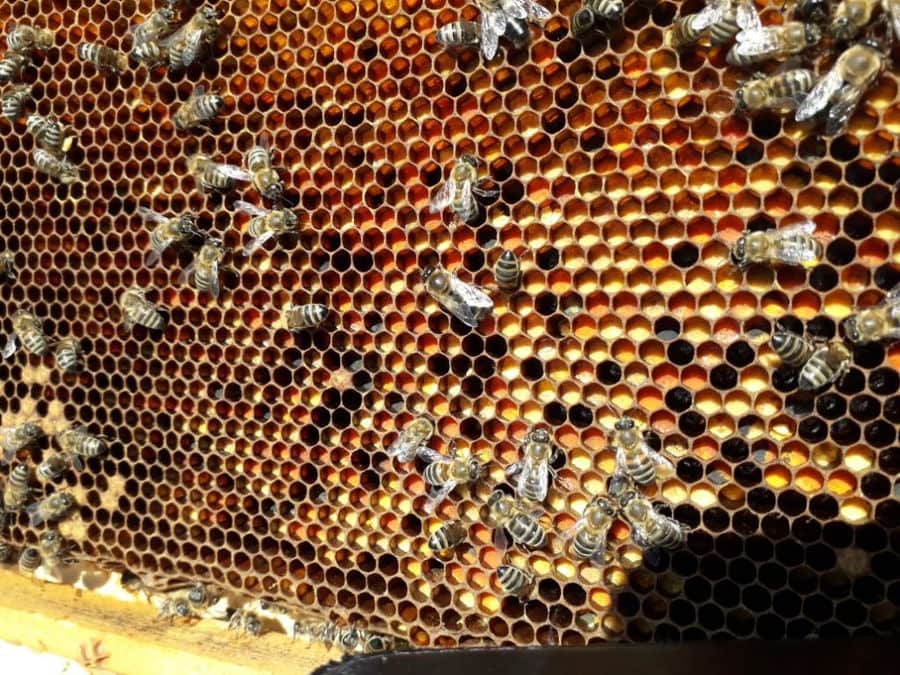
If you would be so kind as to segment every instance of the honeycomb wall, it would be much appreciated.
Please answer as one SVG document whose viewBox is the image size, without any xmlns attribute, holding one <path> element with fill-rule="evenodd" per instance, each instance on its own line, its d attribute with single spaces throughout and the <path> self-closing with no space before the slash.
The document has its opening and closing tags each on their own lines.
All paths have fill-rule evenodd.
<svg viewBox="0 0 900 675">
<path fill-rule="evenodd" d="M 474 53 L 448 55 L 434 42 L 434 27 L 478 12 L 466 1 L 222 2 L 224 34 L 211 60 L 176 74 L 139 67 L 111 77 L 78 60 L 75 46 L 83 39 L 129 49 L 128 26 L 153 9 L 148 1 L 43 1 L 0 5 L 0 25 L 27 19 L 55 30 L 57 44 L 26 71 L 40 113 L 63 117 L 79 135 L 69 159 L 85 168 L 85 182 L 65 190 L 33 171 L 25 125 L 0 119 L 0 209 L 5 250 L 16 251 L 19 280 L 0 289 L 0 313 L 30 307 L 51 336 L 82 338 L 87 368 L 75 377 L 21 353 L 1 365 L 3 424 L 37 415 L 49 431 L 77 422 L 117 440 L 108 455 L 65 479 L 82 506 L 60 529 L 86 554 L 142 571 L 192 576 L 392 632 L 417 646 L 753 637 L 776 638 L 878 633 L 895 625 L 899 600 L 900 345 L 857 348 L 851 373 L 838 387 L 814 399 L 796 393 L 796 375 L 779 368 L 765 341 L 777 321 L 829 338 L 856 304 L 873 304 L 900 279 L 900 222 L 894 185 L 900 177 L 900 103 L 894 74 L 882 74 L 844 135 L 828 140 L 776 114 L 734 115 L 732 91 L 747 74 L 724 65 L 724 51 L 699 47 L 678 53 L 663 46 L 664 33 L 678 15 L 699 9 L 699 2 L 628 5 L 622 30 L 585 46 L 568 36 L 568 19 L 578 2 L 543 3 L 555 14 L 526 50 L 506 52 L 487 65 Z M 547 551 L 507 553 L 539 577 L 533 600 L 503 598 L 491 578 L 503 560 L 478 512 L 532 424 L 546 423 L 569 458 L 561 473 L 574 487 L 551 493 L 547 521 L 561 531 L 571 526 L 614 468 L 602 425 L 611 425 L 621 409 L 648 421 L 678 470 L 654 495 L 692 529 L 684 550 L 643 559 L 621 523 L 612 530 L 614 559 L 605 569 L 569 558 L 558 534 Z M 235 164 L 263 131 L 268 131 L 302 224 L 298 234 L 241 259 L 245 219 L 231 207 L 237 197 L 255 200 L 249 188 L 218 198 L 198 192 L 184 157 L 200 150 Z M 392 464 L 383 449 L 418 414 L 435 419 L 439 450 L 455 438 L 463 449 L 492 460 L 489 480 L 453 496 L 430 518 L 422 510 L 426 488 L 416 467 Z M 218 302 L 177 281 L 191 254 L 170 249 L 153 270 L 144 265 L 150 233 L 134 212 L 138 204 L 166 214 L 195 210 L 202 229 L 222 237 L 233 253 Z M 490 285 L 491 266 L 505 247 L 523 259 L 524 281 L 477 330 L 465 330 L 422 291 L 420 269 L 438 260 L 465 280 Z M 741 232 L 807 218 L 831 235 L 824 262 L 812 270 L 753 268 L 742 277 L 727 265 L 729 247 Z M 454 158 L 465 151 L 480 156 L 501 193 L 479 223 L 453 228 L 426 206 Z M 190 135 L 175 132 L 169 115 L 199 82 L 226 95 L 226 111 L 211 127 Z M 141 284 L 171 315 L 164 334 L 123 331 L 116 299 L 131 284 Z M 329 326 L 295 335 L 274 326 L 287 303 L 322 302 L 334 309 Z M 469 523 L 469 543 L 443 559 L 429 552 L 425 539 L 441 522 L 458 515 Z M 38 540 L 22 514 L 7 533 L 16 543 Z M 31 455 L 38 462 L 51 444 L 46 439 Z"/>
</svg>

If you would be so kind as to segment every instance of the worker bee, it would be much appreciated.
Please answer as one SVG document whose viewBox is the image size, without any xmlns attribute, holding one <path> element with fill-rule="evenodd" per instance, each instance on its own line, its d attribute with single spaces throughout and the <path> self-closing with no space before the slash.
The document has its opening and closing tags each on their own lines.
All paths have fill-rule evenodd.
<svg viewBox="0 0 900 675">
<path fill-rule="evenodd" d="M 0 254 L 0 275 L 11 281 L 15 281 L 17 277 L 17 272 L 15 266 L 15 254 L 10 251 L 6 251 Z"/>
<path fill-rule="evenodd" d="M 885 57 L 878 42 L 870 39 L 866 39 L 843 51 L 827 74 L 819 80 L 799 106 L 795 116 L 797 121 L 804 121 L 822 114 L 825 118 L 825 135 L 836 135 L 842 133 L 865 92 L 875 81 L 884 67 Z"/>
<path fill-rule="evenodd" d="M 247 257 L 251 255 L 271 239 L 281 236 L 296 227 L 298 220 L 297 215 L 288 209 L 275 209 L 269 210 L 260 208 L 243 200 L 236 200 L 235 207 L 240 211 L 253 217 L 248 226 L 248 233 L 252 239 L 243 249 L 243 256 Z"/>
<path fill-rule="evenodd" d="M 566 534 L 566 538 L 572 540 L 571 548 L 575 557 L 584 560 L 594 560 L 600 563 L 599 558 L 605 553 L 607 546 L 607 537 L 616 515 L 616 509 L 612 501 L 605 497 L 598 496 L 591 500 L 584 510 L 582 516 Z"/>
<path fill-rule="evenodd" d="M 32 86 L 27 84 L 20 84 L 12 87 L 3 92 L 2 97 L 2 114 L 11 121 L 14 121 L 20 117 L 26 101 L 32 100 Z"/>
<path fill-rule="evenodd" d="M 477 47 L 480 43 L 480 29 L 478 24 L 471 21 L 459 20 L 441 26 L 436 33 L 436 38 L 445 48 L 458 48 Z"/>
<path fill-rule="evenodd" d="M 30 526 L 34 527 L 46 522 L 61 520 L 76 505 L 75 498 L 70 494 L 66 492 L 56 492 L 38 502 L 28 505 L 25 510 L 29 515 Z"/>
<path fill-rule="evenodd" d="M 44 51 L 53 47 L 55 35 L 47 29 L 37 28 L 24 23 L 21 23 L 10 26 L 7 38 L 7 45 L 10 50 L 23 54 L 29 54 L 32 50 L 36 49 Z"/>
<path fill-rule="evenodd" d="M 60 478 L 73 464 L 74 456 L 70 453 L 55 453 L 46 456 L 36 468 L 35 474 L 38 479 L 43 482 L 54 482 Z"/>
<path fill-rule="evenodd" d="M 494 527 L 494 542 L 497 547 L 503 549 L 507 547 L 508 542 L 503 531 L 506 530 L 515 543 L 531 548 L 539 549 L 544 547 L 547 542 L 547 535 L 545 530 L 538 519 L 540 510 L 526 511 L 521 502 L 516 499 L 498 490 L 493 493 L 488 501 L 489 518 Z"/>
<path fill-rule="evenodd" d="M 184 243 L 194 236 L 200 236 L 195 226 L 195 216 L 191 212 L 168 218 L 142 206 L 137 206 L 137 212 L 145 223 L 151 223 L 155 225 L 151 231 L 150 240 L 151 250 L 148 254 L 146 264 L 151 267 L 158 263 L 164 251 L 170 246 L 177 243 Z"/>
<path fill-rule="evenodd" d="M 815 346 L 812 341 L 787 330 L 776 330 L 772 335 L 770 342 L 774 351 L 784 363 L 790 366 L 799 367 L 806 363 L 812 355 L 815 350 Z"/>
<path fill-rule="evenodd" d="M 146 299 L 146 291 L 136 286 L 124 291 L 120 297 L 120 306 L 122 313 L 124 329 L 129 333 L 135 325 L 140 325 L 153 330 L 164 330 L 167 320 L 158 307 Z"/>
<path fill-rule="evenodd" d="M 254 189 L 265 198 L 271 201 L 281 201 L 283 194 L 284 188 L 277 170 L 273 168 L 270 147 L 271 141 L 269 135 L 265 133 L 260 136 L 258 143 L 249 150 L 246 155 L 246 163 L 248 171 L 252 176 L 252 184 Z"/>
<path fill-rule="evenodd" d="M 551 16 L 550 12 L 533 0 L 477 0 L 476 4 L 481 12 L 480 20 L 481 50 L 485 59 L 490 60 L 495 56 L 499 42 L 499 38 L 507 34 L 509 24 L 516 23 L 516 33 L 521 32 L 523 26 L 527 36 L 527 20 L 541 25 Z"/>
<path fill-rule="evenodd" d="M 632 418 L 625 416 L 616 421 L 614 428 L 610 435 L 610 445 L 616 450 L 616 473 L 624 474 L 639 485 L 647 485 L 652 483 L 662 474 L 669 474 L 674 473 L 674 467 L 670 461 L 652 449 L 645 440 L 646 431 Z"/>
<path fill-rule="evenodd" d="M 36 571 L 41 564 L 41 555 L 39 549 L 35 547 L 27 547 L 22 550 L 18 560 L 18 569 L 21 574 L 28 576 L 33 576 Z"/>
<path fill-rule="evenodd" d="M 39 542 L 40 552 L 43 562 L 43 567 L 57 577 L 61 568 L 71 565 L 76 562 L 75 558 L 70 555 L 71 547 L 67 546 L 59 532 L 55 530 L 47 530 L 41 536 Z"/>
<path fill-rule="evenodd" d="M 63 185 L 69 185 L 79 180 L 79 173 L 77 167 L 65 160 L 41 148 L 34 148 L 32 155 L 35 167 L 38 172 L 43 173 L 55 179 Z"/>
<path fill-rule="evenodd" d="M 118 73 L 120 73 L 127 69 L 128 63 L 128 57 L 125 53 L 107 46 L 94 43 L 82 42 L 78 46 L 77 51 L 79 58 L 91 63 L 99 70 L 109 70 Z"/>
<path fill-rule="evenodd" d="M 62 370 L 67 373 L 76 373 L 82 370 L 83 363 L 81 358 L 83 351 L 80 340 L 74 337 L 69 337 L 58 341 L 55 346 L 55 356 L 57 363 Z"/>
<path fill-rule="evenodd" d="M 50 341 L 43 332 L 41 321 L 33 314 L 26 310 L 17 310 L 12 317 L 12 325 L 13 333 L 9 337 L 3 351 L 3 358 L 8 358 L 13 355 L 17 347 L 17 343 L 21 342 L 28 351 L 37 356 L 45 356 L 50 350 Z"/>
<path fill-rule="evenodd" d="M 233 165 L 213 161 L 208 155 L 197 154 L 188 159 L 188 169 L 200 183 L 202 189 L 209 191 L 228 191 L 234 188 L 237 181 L 250 182 L 253 176 L 240 167 Z"/>
<path fill-rule="evenodd" d="M 176 2 L 168 1 L 160 8 L 150 13 L 142 23 L 136 24 L 131 27 L 135 48 L 141 45 L 156 43 L 174 32 L 177 24 Z"/>
<path fill-rule="evenodd" d="M 501 565 L 497 570 L 497 581 L 504 594 L 513 596 L 526 597 L 530 595 L 533 589 L 534 583 L 534 576 L 528 572 L 518 567 L 511 565 Z"/>
<path fill-rule="evenodd" d="M 505 250 L 498 259 L 494 267 L 494 278 L 499 289 L 505 292 L 512 292 L 516 290 L 519 284 L 521 277 L 521 268 L 520 261 L 511 250 Z"/>
<path fill-rule="evenodd" d="M 401 432 L 387 450 L 387 454 L 401 462 L 411 462 L 420 451 L 427 447 L 426 443 L 434 434 L 434 423 L 426 417 L 420 417 L 413 420 L 409 426 Z"/>
<path fill-rule="evenodd" d="M 498 191 L 483 190 L 478 184 L 484 181 L 478 179 L 478 169 L 479 160 L 472 155 L 464 154 L 454 166 L 448 179 L 442 186 L 430 202 L 429 211 L 435 213 L 449 206 L 457 218 L 464 222 L 469 222 L 475 219 L 478 214 L 479 207 L 475 197 L 489 198 L 498 195 Z"/>
<path fill-rule="evenodd" d="M 169 63 L 169 53 L 156 42 L 143 42 L 135 45 L 131 52 L 132 58 L 136 61 L 144 64 L 149 68 L 155 68 Z"/>
<path fill-rule="evenodd" d="M 750 25 L 741 25 L 742 30 L 736 35 L 736 43 L 727 54 L 726 60 L 730 65 L 744 66 L 771 59 L 779 59 L 800 52 L 818 43 L 822 38 L 822 29 L 816 24 L 797 21 L 788 21 L 781 25 L 771 26 L 762 26 L 754 12 L 757 20 Z"/>
<path fill-rule="evenodd" d="M 263 628 L 262 620 L 253 612 L 248 610 L 240 609 L 232 614 L 227 625 L 227 629 L 237 631 L 238 633 L 250 635 L 257 638 L 261 635 Z"/>
<path fill-rule="evenodd" d="M 836 7 L 828 28 L 831 35 L 837 40 L 846 41 L 852 39 L 870 23 L 873 13 L 880 4 L 887 6 L 891 0 L 841 0 Z"/>
<path fill-rule="evenodd" d="M 4 509 L 8 512 L 17 511 L 21 509 L 25 504 L 32 491 L 28 484 L 29 482 L 29 473 L 27 465 L 23 464 L 17 464 L 12 468 L 4 488 L 3 497 L 3 503 Z"/>
<path fill-rule="evenodd" d="M 31 63 L 31 59 L 28 55 L 13 51 L 7 51 L 0 61 L 0 83 L 6 83 L 18 79 L 25 67 Z"/>
<path fill-rule="evenodd" d="M 224 105 L 224 98 L 217 94 L 207 94 L 204 85 L 197 85 L 186 102 L 182 104 L 173 116 L 173 122 L 176 129 L 183 131 L 210 121 L 220 112 Z"/>
<path fill-rule="evenodd" d="M 682 547 L 686 539 L 686 528 L 680 523 L 674 519 L 663 515 L 656 511 L 650 501 L 634 492 L 628 492 L 623 497 L 620 503 L 624 517 L 631 527 L 632 540 L 643 548 L 659 547 L 668 550 L 674 550 Z"/>
<path fill-rule="evenodd" d="M 216 39 L 219 29 L 218 23 L 219 13 L 214 7 L 204 6 L 197 11 L 186 24 L 180 27 L 173 33 L 160 41 L 160 46 L 164 48 L 169 56 L 169 65 L 172 70 L 189 66 L 199 59 L 203 53 Z"/>
<path fill-rule="evenodd" d="M 296 332 L 315 327 L 322 323 L 327 317 L 329 313 L 328 307 L 321 304 L 312 303 L 308 304 L 298 305 L 289 304 L 283 311 L 283 322 L 286 328 L 292 332 Z"/>
<path fill-rule="evenodd" d="M 467 528 L 459 521 L 454 521 L 442 525 L 429 536 L 428 541 L 428 545 L 431 550 L 438 553 L 448 551 L 454 548 L 464 541 L 467 535 Z"/>
<path fill-rule="evenodd" d="M 17 426 L 0 428 L 0 448 L 3 452 L 3 463 L 9 463 L 16 455 L 19 451 L 34 445 L 43 437 L 44 433 L 40 426 L 32 422 L 27 422 Z"/>
<path fill-rule="evenodd" d="M 437 506 L 459 485 L 465 485 L 476 481 L 481 477 L 483 468 L 478 459 L 472 456 L 464 457 L 458 452 L 455 442 L 451 444 L 450 456 L 446 456 L 424 445 L 419 447 L 418 454 L 424 461 L 428 462 L 423 471 L 423 478 L 428 485 L 438 489 L 430 495 L 424 507 L 426 513 L 433 513 Z"/>
<path fill-rule="evenodd" d="M 160 601 L 158 618 L 171 619 L 190 619 L 199 618 L 222 619 L 226 617 L 228 607 L 227 600 L 217 586 L 200 583 L 184 588 L 180 588 L 167 592 L 165 597 Z"/>
<path fill-rule="evenodd" d="M 438 265 L 427 267 L 422 273 L 422 278 L 426 289 L 433 298 L 453 315 L 465 324 L 471 327 L 477 327 L 481 320 L 493 310 L 493 302 L 489 296 L 477 287 L 465 283 Z"/>
<path fill-rule="evenodd" d="M 860 344 L 879 341 L 886 339 L 896 340 L 900 339 L 900 282 L 891 289 L 880 303 L 871 307 L 861 309 L 846 320 L 844 327 L 846 337 L 852 344 Z"/>
<path fill-rule="evenodd" d="M 69 150 L 75 138 L 75 134 L 67 133 L 66 128 L 54 115 L 44 116 L 37 114 L 31 114 L 26 121 L 26 130 L 33 135 L 37 145 L 52 154 L 59 155 Z"/>
<path fill-rule="evenodd" d="M 736 111 L 740 112 L 749 111 L 757 111 L 769 108 L 792 108 L 797 106 L 814 85 L 816 75 L 811 69 L 792 69 L 768 76 L 758 74 L 738 87 L 735 93 Z"/>
<path fill-rule="evenodd" d="M 12 560 L 12 559 L 15 554 L 15 550 L 12 545 L 5 541 L 0 541 L 0 564 L 5 564 Z M 4 523 L 4 519 L 2 516 L 2 510 L 0 510 L 0 523 Z"/>
<path fill-rule="evenodd" d="M 813 236 L 816 226 L 811 220 L 780 229 L 773 229 L 745 233 L 736 241 L 731 251 L 731 261 L 739 268 L 744 268 L 753 263 L 779 263 L 809 267 L 816 265 L 822 259 L 824 248 L 822 242 Z"/>
<path fill-rule="evenodd" d="M 541 428 L 532 430 L 526 435 L 522 448 L 522 459 L 509 467 L 506 472 L 508 478 L 518 476 L 516 484 L 516 495 L 520 498 L 542 503 L 547 495 L 551 478 L 556 476 L 556 472 L 551 465 L 559 456 L 559 450 L 552 440 L 550 433 L 546 429 Z"/>
<path fill-rule="evenodd" d="M 336 644 L 344 654 L 367 654 L 380 653 L 394 648 L 395 644 L 393 638 L 360 628 L 340 625 L 331 621 L 313 620 L 295 622 L 292 633 L 293 639 L 301 637 L 311 642 L 321 642 L 329 649 Z"/>
<path fill-rule="evenodd" d="M 583 0 L 581 8 L 576 11 L 571 20 L 572 32 L 574 37 L 581 39 L 600 22 L 617 22 L 624 16 L 624 0 Z"/>
<path fill-rule="evenodd" d="M 80 471 L 83 467 L 82 458 L 88 459 L 100 456 L 108 450 L 106 437 L 92 435 L 84 425 L 60 431 L 56 436 L 56 441 L 63 453 L 70 455 L 75 466 Z"/>
<path fill-rule="evenodd" d="M 851 356 L 849 350 L 840 341 L 834 341 L 830 343 L 817 347 L 810 357 L 801 368 L 798 379 L 798 385 L 801 390 L 816 390 L 829 385 L 842 377 L 849 369 Z"/>
<path fill-rule="evenodd" d="M 710 42 L 714 45 L 723 45 L 730 41 L 741 29 L 741 24 L 751 26 L 760 23 L 752 0 L 708 0 L 706 6 L 698 13 L 677 19 L 665 36 L 666 45 L 674 49 L 680 49 L 698 41 L 706 31 L 710 30 Z"/>
<path fill-rule="evenodd" d="M 186 284 L 193 275 L 195 289 L 201 292 L 209 292 L 215 299 L 220 295 L 219 266 L 225 255 L 225 250 L 221 239 L 209 237 L 199 251 L 190 265 L 184 269 L 179 278 L 179 284 Z"/>
</svg>

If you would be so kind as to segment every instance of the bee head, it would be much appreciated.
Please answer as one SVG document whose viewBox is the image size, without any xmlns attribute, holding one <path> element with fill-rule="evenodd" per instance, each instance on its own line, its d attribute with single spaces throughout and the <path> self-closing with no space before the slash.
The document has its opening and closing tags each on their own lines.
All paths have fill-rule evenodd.
<svg viewBox="0 0 900 675">
<path fill-rule="evenodd" d="M 188 599 L 191 603 L 198 604 L 203 602 L 206 596 L 206 588 L 201 584 L 199 584 L 190 590 L 188 597 Z"/>
<path fill-rule="evenodd" d="M 473 482 L 479 479 L 482 475 L 483 467 L 476 458 L 470 457 L 467 464 L 467 473 L 469 481 Z"/>
<path fill-rule="evenodd" d="M 202 7 L 200 11 L 203 18 L 209 21 L 217 20 L 221 17 L 221 13 L 219 9 L 213 6 L 207 6 Z"/>
<path fill-rule="evenodd" d="M 738 267 L 744 267 L 747 263 L 746 240 L 746 236 L 741 236 L 734 244 L 731 251 L 731 260 L 734 265 Z"/>
<path fill-rule="evenodd" d="M 459 161 L 468 165 L 474 168 L 477 168 L 480 162 L 476 157 L 470 154 L 464 154 L 459 157 Z"/>
<path fill-rule="evenodd" d="M 880 53 L 884 53 L 884 46 L 878 39 L 868 36 L 860 41 L 860 44 L 865 46 Z"/>
<path fill-rule="evenodd" d="M 551 442 L 550 434 L 547 430 L 542 428 L 532 430 L 529 434 L 529 439 L 534 442 L 543 444 Z"/>
<path fill-rule="evenodd" d="M 810 46 L 814 45 L 821 41 L 823 35 L 822 30 L 816 23 L 806 23 L 804 26 L 804 38 L 807 45 Z"/>
<path fill-rule="evenodd" d="M 625 431 L 630 430 L 635 428 L 635 421 L 629 417 L 622 417 L 616 421 L 615 426 L 616 431 Z"/>
</svg>

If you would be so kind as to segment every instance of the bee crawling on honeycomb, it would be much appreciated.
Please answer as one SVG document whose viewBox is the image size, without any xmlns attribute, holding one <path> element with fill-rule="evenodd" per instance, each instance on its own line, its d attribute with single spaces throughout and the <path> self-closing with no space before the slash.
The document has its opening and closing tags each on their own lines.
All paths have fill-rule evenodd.
<svg viewBox="0 0 900 675">
<path fill-rule="evenodd" d="M 820 237 L 815 236 L 816 224 L 811 221 L 805 221 L 788 227 L 749 232 L 742 235 L 734 244 L 731 251 L 731 261 L 740 270 L 752 264 L 781 264 L 811 267 L 819 263 L 824 255 L 824 246 Z"/>
<path fill-rule="evenodd" d="M 169 68 L 175 70 L 188 67 L 203 57 L 209 51 L 219 34 L 219 24 L 220 12 L 214 7 L 205 5 L 198 9 L 188 22 L 169 35 L 158 42 L 159 46 L 167 56 Z"/>
<path fill-rule="evenodd" d="M 295 622 L 291 634 L 294 639 L 299 637 L 311 643 L 318 642 L 322 643 L 329 649 L 336 645 L 344 654 L 367 654 L 380 653 L 394 649 L 399 646 L 399 642 L 393 637 L 361 628 L 342 625 L 336 622 L 319 619 L 308 619 Z"/>
<path fill-rule="evenodd" d="M 188 620 L 209 619 L 222 620 L 226 618 L 229 607 L 228 599 L 221 589 L 213 585 L 201 583 L 197 583 L 185 588 L 180 588 L 163 593 L 148 594 L 152 604 L 156 605 L 159 610 L 158 618 L 173 621 L 177 619 Z"/>
<path fill-rule="evenodd" d="M 429 206 L 429 212 L 435 213 L 449 207 L 456 218 L 463 222 L 472 222 L 478 215 L 480 206 L 475 197 L 492 198 L 498 195 L 499 191 L 482 189 L 479 184 L 487 179 L 478 179 L 478 172 L 479 160 L 472 155 L 463 154 L 454 166 L 448 179 L 441 187 L 432 199 Z"/>
<path fill-rule="evenodd" d="M 862 344 L 887 340 L 900 340 L 900 282 L 888 292 L 883 300 L 874 306 L 860 309 L 854 314 L 847 318 L 844 325 L 844 329 L 847 340 L 853 344 Z"/>
<path fill-rule="evenodd" d="M 422 272 L 422 277 L 426 290 L 434 299 L 454 316 L 468 326 L 475 328 L 494 308 L 493 300 L 480 288 L 462 281 L 439 265 L 426 267 Z"/>
<path fill-rule="evenodd" d="M 500 37 L 506 37 L 515 45 L 524 45 L 529 39 L 529 21 L 541 25 L 551 16 L 550 12 L 533 0 L 475 0 L 480 12 L 481 51 L 485 60 L 492 60 L 496 54 Z"/>
<path fill-rule="evenodd" d="M 584 39 L 594 30 L 621 20 L 625 9 L 623 0 L 584 0 L 581 7 L 572 15 L 571 26 L 573 36 L 578 39 Z"/>
</svg>

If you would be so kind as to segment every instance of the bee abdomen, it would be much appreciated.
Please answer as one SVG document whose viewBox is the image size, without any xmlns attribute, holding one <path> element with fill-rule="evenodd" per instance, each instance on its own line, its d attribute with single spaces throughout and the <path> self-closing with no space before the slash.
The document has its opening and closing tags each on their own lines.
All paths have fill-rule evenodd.
<svg viewBox="0 0 900 675">
<path fill-rule="evenodd" d="M 25 55 L 13 52 L 8 52 L 0 62 L 0 83 L 5 83 L 16 79 L 21 73 L 21 72 L 31 60 Z"/>
<path fill-rule="evenodd" d="M 446 47 L 459 47 L 474 46 L 478 44 L 480 40 L 480 29 L 477 23 L 470 21 L 460 20 L 441 26 L 437 32 L 437 40 Z"/>
<path fill-rule="evenodd" d="M 120 72 L 127 68 L 127 55 L 119 51 L 103 45 L 99 45 L 94 43 L 83 42 L 78 45 L 77 51 L 80 58 L 91 63 L 99 69 L 107 69 Z"/>
<path fill-rule="evenodd" d="M 426 483 L 433 486 L 440 486 L 446 484 L 448 478 L 446 465 L 437 463 L 431 463 L 426 466 L 423 471 L 423 477 Z"/>
<path fill-rule="evenodd" d="M 813 348 L 809 341 L 800 336 L 787 331 L 777 331 L 772 335 L 771 342 L 773 349 L 783 362 L 792 366 L 801 366 L 809 359 L 813 352 Z"/>
<path fill-rule="evenodd" d="M 546 545 L 547 541 L 546 533 L 538 522 L 522 514 L 517 514 L 512 520 L 510 524 L 510 533 L 517 542 L 528 547 L 537 549 L 542 548 Z"/>
<path fill-rule="evenodd" d="M 713 24 L 710 30 L 710 42 L 714 45 L 722 45 L 728 42 L 739 32 L 740 28 L 737 24 L 735 12 L 731 12 L 719 22 Z"/>
<path fill-rule="evenodd" d="M 429 547 L 434 551 L 444 551 L 453 548 L 462 542 L 466 534 L 466 529 L 457 523 L 450 523 L 442 526 L 431 535 L 428 540 Z"/>
<path fill-rule="evenodd" d="M 595 536 L 586 531 L 581 531 L 575 536 L 572 546 L 572 550 L 576 557 L 583 559 L 587 559 L 593 557 L 603 546 L 606 542 L 600 540 Z"/>
<path fill-rule="evenodd" d="M 640 485 L 646 485 L 654 482 L 656 475 L 656 469 L 654 464 L 650 458 L 640 458 L 635 461 L 626 462 L 626 469 L 631 478 Z"/>
<path fill-rule="evenodd" d="M 287 321 L 288 328 L 291 330 L 300 330 L 317 326 L 327 318 L 329 310 L 325 305 L 312 303 L 294 307 L 290 312 Z"/>
<path fill-rule="evenodd" d="M 49 352 L 50 347 L 48 340 L 43 334 L 37 331 L 30 331 L 21 336 L 22 342 L 28 351 L 37 356 L 42 356 Z"/>
<path fill-rule="evenodd" d="M 798 380 L 798 385 L 801 390 L 814 390 L 824 386 L 830 382 L 835 376 L 835 372 L 821 355 L 813 355 L 805 364 L 800 372 Z"/>
<path fill-rule="evenodd" d="M 502 590 L 506 593 L 512 595 L 518 595 L 531 585 L 533 578 L 530 574 L 519 568 L 509 565 L 501 565 L 497 571 L 497 579 Z"/>
<path fill-rule="evenodd" d="M 521 275 L 521 268 L 519 260 L 512 251 L 506 249 L 497 261 L 494 268 L 495 281 L 500 289 L 507 292 L 513 291 L 518 287 Z"/>
<path fill-rule="evenodd" d="M 686 534 L 678 523 L 667 520 L 663 531 L 657 545 L 668 550 L 672 550 L 682 547 L 686 539 Z"/>
<path fill-rule="evenodd" d="M 249 170 L 253 172 L 264 170 L 270 166 L 271 158 L 267 149 L 259 146 L 255 146 L 248 152 L 247 159 L 247 165 Z"/>
<path fill-rule="evenodd" d="M 18 569 L 22 574 L 31 575 L 35 572 L 40 565 L 41 561 L 41 555 L 38 549 L 34 547 L 27 547 L 21 552 L 18 562 Z"/>
<path fill-rule="evenodd" d="M 139 308 L 134 312 L 133 317 L 134 322 L 153 330 L 162 330 L 165 326 L 165 319 L 153 306 L 144 306 Z"/>
</svg>

